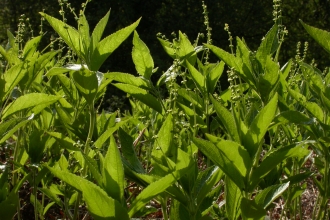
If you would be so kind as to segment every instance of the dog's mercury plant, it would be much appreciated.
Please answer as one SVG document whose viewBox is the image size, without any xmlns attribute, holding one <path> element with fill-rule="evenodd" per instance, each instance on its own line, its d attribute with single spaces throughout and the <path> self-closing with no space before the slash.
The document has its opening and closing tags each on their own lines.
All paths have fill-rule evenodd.
<svg viewBox="0 0 330 220">
<path fill-rule="evenodd" d="M 49 24 L 59 37 L 52 37 L 50 44 L 40 51 L 38 47 L 42 35 L 26 38 L 28 21 L 22 16 L 15 36 L 8 31 L 9 42 L 7 47 L 0 46 L 1 61 L 0 88 L 0 145 L 6 149 L 12 149 L 14 153 L 6 152 L 7 166 L 0 165 L 0 217 L 6 219 L 23 219 L 19 191 L 23 184 L 31 184 L 30 201 L 34 208 L 34 219 L 47 219 L 50 208 L 63 210 L 63 219 L 129 219 L 147 217 L 158 211 L 155 204 L 159 204 L 163 219 L 216 219 L 243 220 L 272 218 L 275 211 L 273 203 L 283 202 L 280 219 L 294 219 L 303 217 L 302 195 L 306 187 L 306 178 L 312 181 L 319 192 L 311 219 L 328 219 L 328 204 L 330 196 L 329 116 L 330 110 L 329 69 L 319 70 L 315 65 L 307 63 L 308 43 L 297 45 L 296 57 L 284 64 L 278 61 L 281 45 L 287 32 L 282 23 L 281 1 L 274 0 L 274 25 L 264 37 L 256 51 L 251 51 L 246 42 L 239 37 L 233 38 L 227 23 L 224 28 L 229 37 L 229 52 L 213 45 L 209 18 L 206 3 L 202 2 L 204 20 L 206 28 L 206 42 L 202 42 L 202 34 L 192 43 L 182 31 L 172 33 L 173 41 L 168 40 L 165 35 L 157 34 L 158 39 L 164 50 L 173 60 L 172 65 L 165 70 L 158 81 L 151 80 L 158 69 L 148 48 L 136 30 L 140 20 L 108 36 L 102 37 L 110 16 L 110 11 L 99 21 L 92 32 L 84 13 L 90 0 L 83 3 L 78 14 L 67 0 L 59 0 L 61 20 L 42 12 L 41 26 Z M 135 74 L 106 71 L 101 74 L 100 69 L 108 57 L 132 34 L 132 58 L 135 68 Z M 133 111 L 98 111 L 109 83 L 127 94 Z M 330 54 L 330 33 L 313 27 L 301 22 L 306 31 Z M 66 24 L 67 10 L 77 19 L 77 28 Z M 228 73 L 228 86 L 218 87 L 223 71 Z M 124 103 L 121 98 L 113 96 L 112 102 Z M 212 52 L 218 59 L 214 64 L 209 57 Z M 311 164 L 312 169 L 305 164 Z"/>
</svg>

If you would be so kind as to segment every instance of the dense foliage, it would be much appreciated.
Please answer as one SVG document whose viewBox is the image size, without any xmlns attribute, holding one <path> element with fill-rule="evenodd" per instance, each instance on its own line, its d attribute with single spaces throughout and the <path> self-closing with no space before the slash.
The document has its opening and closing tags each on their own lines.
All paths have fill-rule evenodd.
<svg viewBox="0 0 330 220">
<path fill-rule="evenodd" d="M 218 44 L 212 24 L 212 11 L 224 7 L 211 1 L 208 8 L 204 2 L 199 10 L 190 0 L 186 5 L 170 1 L 165 4 L 156 1 L 137 8 L 139 1 L 121 1 L 116 3 L 119 9 L 110 11 L 90 0 L 83 4 L 79 13 L 66 2 L 60 2 L 60 20 L 46 11 L 40 13 L 43 19 L 41 33 L 31 36 L 25 16 L 20 18 L 16 33 L 7 32 L 8 45 L 0 48 L 2 68 L 0 80 L 0 142 L 3 154 L 0 181 L 0 216 L 5 219 L 26 219 L 20 208 L 27 203 L 34 207 L 34 219 L 50 219 L 50 210 L 59 210 L 57 217 L 71 219 L 126 219 L 155 215 L 160 209 L 163 219 L 264 219 L 273 215 L 275 201 L 283 204 L 278 218 L 303 219 L 302 195 L 310 182 L 317 187 L 317 199 L 308 217 L 314 219 L 327 219 L 330 193 L 329 157 L 330 95 L 330 76 L 328 68 L 319 69 L 309 58 L 307 43 L 288 60 L 287 29 L 283 24 L 281 0 L 273 2 L 272 24 L 264 17 L 255 20 L 263 34 L 257 33 L 236 16 L 231 19 L 248 31 L 245 38 L 233 36 L 232 25 L 220 24 L 227 41 L 226 47 Z M 131 111 L 105 111 L 101 108 L 107 89 L 111 84 L 129 96 Z M 309 34 L 326 52 L 330 54 L 330 33 L 307 24 L 304 18 L 298 29 Z M 194 30 L 189 25 L 199 25 L 198 18 L 195 23 L 181 21 L 183 7 L 189 11 L 203 15 L 199 30 L 206 29 L 204 38 L 197 34 L 197 40 L 188 40 Z M 162 50 L 152 52 L 142 35 L 149 26 L 154 31 L 163 26 L 164 34 L 157 34 L 157 40 Z M 134 70 L 126 69 L 116 63 L 107 64 L 108 58 L 126 53 L 125 48 L 120 46 L 124 41 L 129 48 L 129 58 L 122 56 L 126 63 L 132 63 Z M 265 3 L 257 5 L 242 1 L 243 12 L 233 9 L 233 13 L 244 13 L 251 8 L 246 18 Z M 149 7 L 163 9 L 155 13 L 161 21 L 137 16 L 150 11 Z M 171 34 L 166 33 L 171 27 L 173 20 L 184 28 Z M 27 200 L 19 193 L 27 184 L 32 188 Z M 46 23 L 52 28 L 51 42 L 47 41 Z M 87 13 L 102 12 L 102 17 L 97 20 Z M 170 62 L 159 61 L 162 53 L 169 57 Z M 72 11 L 73 21 L 67 20 L 67 10 Z M 170 10 L 177 18 L 162 16 Z M 127 17 L 115 17 L 117 13 L 126 13 Z M 226 75 L 227 83 L 221 83 L 222 75 Z M 322 5 L 328 3 L 313 1 Z M 154 25 L 148 26 L 144 20 Z"/>
</svg>

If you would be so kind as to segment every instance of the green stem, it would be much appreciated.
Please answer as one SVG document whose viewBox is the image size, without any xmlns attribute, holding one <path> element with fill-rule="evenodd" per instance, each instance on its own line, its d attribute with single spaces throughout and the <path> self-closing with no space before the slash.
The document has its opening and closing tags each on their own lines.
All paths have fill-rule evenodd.
<svg viewBox="0 0 330 220">
<path fill-rule="evenodd" d="M 84 152 L 82 152 L 86 155 L 88 155 L 93 134 L 95 125 L 95 113 L 94 106 L 93 104 L 89 106 L 89 108 L 90 122 L 88 135 L 84 148 Z M 74 214 L 73 219 L 79 219 L 79 205 L 82 197 L 82 193 L 80 192 L 78 192 L 77 200 L 76 201 L 74 210 Z M 82 172 L 82 177 L 84 177 L 86 176 L 88 171 L 86 163 L 84 163 L 84 166 Z"/>
<path fill-rule="evenodd" d="M 37 168 L 36 167 L 32 167 L 33 173 L 33 187 L 34 203 L 34 214 L 35 220 L 39 219 L 38 218 L 38 210 L 37 206 L 38 208 L 37 204 L 38 200 L 37 202 L 37 189 L 36 176 L 36 172 Z"/>
<path fill-rule="evenodd" d="M 167 209 L 167 200 L 166 196 L 163 200 L 162 198 L 161 205 L 161 206 L 163 217 L 164 220 L 168 220 Z"/>
<path fill-rule="evenodd" d="M 22 133 L 21 129 L 18 129 L 17 133 L 17 137 L 15 149 L 14 150 L 13 159 L 15 162 L 19 162 L 18 160 L 18 156 L 20 153 L 21 143 L 23 133 Z M 21 220 L 21 215 L 20 210 L 21 208 L 19 200 L 19 194 L 17 193 L 18 200 L 17 213 L 17 220 Z M 18 184 L 19 180 L 18 174 L 17 172 L 14 172 L 13 179 L 13 186 L 16 186 Z M 15 163 L 13 166 L 13 170 L 15 171 L 16 169 Z M 21 114 L 20 115 L 21 117 Z"/>
</svg>

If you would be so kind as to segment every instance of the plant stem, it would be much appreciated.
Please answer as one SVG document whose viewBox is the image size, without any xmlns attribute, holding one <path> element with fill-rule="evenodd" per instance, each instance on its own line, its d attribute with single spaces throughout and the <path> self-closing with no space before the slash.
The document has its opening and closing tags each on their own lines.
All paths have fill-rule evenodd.
<svg viewBox="0 0 330 220">
<path fill-rule="evenodd" d="M 90 148 L 90 145 L 92 138 L 94 130 L 95 124 L 95 113 L 94 106 L 92 103 L 89 107 L 90 122 L 88 135 L 87 138 L 86 143 L 85 141 L 84 151 L 83 153 L 87 156 Z M 79 205 L 82 197 L 82 193 L 80 192 L 78 192 L 77 200 L 76 201 L 74 210 L 74 214 L 73 219 L 79 219 Z M 82 172 L 82 177 L 84 177 L 87 175 L 87 171 L 88 171 L 86 163 L 84 163 L 84 166 Z"/>
<path fill-rule="evenodd" d="M 37 201 L 38 203 L 37 198 L 37 189 L 36 176 L 36 172 L 37 168 L 36 167 L 32 167 L 33 173 L 33 186 L 34 202 L 34 214 L 35 220 L 39 219 L 38 218 L 38 212 Z"/>
</svg>

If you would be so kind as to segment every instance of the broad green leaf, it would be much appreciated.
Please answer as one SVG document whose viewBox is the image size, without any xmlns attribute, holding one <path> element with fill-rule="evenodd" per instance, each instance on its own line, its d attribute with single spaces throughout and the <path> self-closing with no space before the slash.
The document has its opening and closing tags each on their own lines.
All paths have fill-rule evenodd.
<svg viewBox="0 0 330 220">
<path fill-rule="evenodd" d="M 242 64 L 241 69 L 242 67 L 242 73 L 241 71 L 242 78 L 248 82 L 254 82 L 254 86 L 255 84 L 255 80 L 256 76 L 255 75 L 259 72 L 258 68 L 257 71 L 254 66 L 253 68 L 253 60 L 251 63 L 251 52 L 249 48 L 247 46 L 245 42 L 238 37 L 236 37 L 237 45 L 236 53 L 236 57 L 240 60 Z"/>
<path fill-rule="evenodd" d="M 97 77 L 95 73 L 90 71 L 87 69 L 81 69 L 80 71 L 76 71 L 72 73 L 72 77 L 77 88 L 82 95 L 86 100 L 89 105 L 93 105 L 95 97 L 97 93 L 98 87 L 98 81 Z"/>
<path fill-rule="evenodd" d="M 132 85 L 145 89 L 150 89 L 150 87 L 147 81 L 140 77 L 135 77 L 134 75 L 126 73 L 116 72 L 111 72 L 109 73 L 105 73 L 104 76 L 106 78 L 123 83 Z"/>
<path fill-rule="evenodd" d="M 264 38 L 258 49 L 256 53 L 256 57 L 259 61 L 262 66 L 266 63 L 266 58 L 274 52 L 274 49 L 276 49 L 278 45 L 278 36 L 277 38 L 278 32 L 278 26 L 275 24 L 269 31 Z"/>
<path fill-rule="evenodd" d="M 173 118 L 171 114 L 169 114 L 166 119 L 159 131 L 157 135 L 158 138 L 156 140 L 152 150 L 152 156 L 158 159 L 164 158 L 164 162 L 166 161 L 164 157 L 170 157 L 172 149 L 171 150 L 173 139 L 173 126 L 174 128 L 173 122 Z"/>
<path fill-rule="evenodd" d="M 300 124 L 304 125 L 305 124 L 309 124 L 313 123 L 313 119 L 312 119 L 308 117 L 304 114 L 300 112 L 293 110 L 287 110 L 289 111 L 284 111 L 277 115 L 273 120 L 275 124 L 280 123 L 286 124 L 291 123 Z"/>
<path fill-rule="evenodd" d="M 121 145 L 121 150 L 123 157 L 134 169 L 140 173 L 145 173 L 145 171 L 140 161 L 139 160 L 133 147 L 133 138 L 122 129 L 120 127 L 118 131 L 119 138 Z"/>
<path fill-rule="evenodd" d="M 225 204 L 227 216 L 229 220 L 237 220 L 240 215 L 240 209 L 239 209 L 242 197 L 241 190 L 237 186 L 230 178 L 226 177 L 225 178 L 225 198 L 226 204 Z"/>
<path fill-rule="evenodd" d="M 193 80 L 194 81 L 197 88 L 199 89 L 200 93 L 205 94 L 206 90 L 207 90 L 204 76 L 188 62 L 186 62 L 186 64 L 191 75 Z"/>
<path fill-rule="evenodd" d="M 97 71 L 108 57 L 111 55 L 114 50 L 118 48 L 121 43 L 133 32 L 138 25 L 140 21 L 140 19 L 133 23 L 133 24 L 118 31 L 105 38 L 99 42 L 98 43 L 92 54 L 91 59 L 91 63 L 89 67 L 91 71 Z"/>
<path fill-rule="evenodd" d="M 0 203 L 0 215 L 2 219 L 13 219 L 14 215 L 17 213 L 17 209 L 19 201 L 19 199 L 16 193 L 12 192 L 11 192 L 5 200 Z"/>
<path fill-rule="evenodd" d="M 30 162 L 33 164 L 39 164 L 41 161 L 43 157 L 43 153 L 46 147 L 46 142 L 48 138 L 48 137 L 44 135 L 44 131 L 35 128 L 30 130 L 33 130 L 31 131 L 30 131 L 29 136 L 27 140 L 27 142 L 25 146 L 26 151 L 29 156 Z"/>
<path fill-rule="evenodd" d="M 239 143 L 240 143 L 240 138 L 238 133 L 238 129 L 236 124 L 234 116 L 232 115 L 230 111 L 221 104 L 211 96 L 210 97 L 210 98 L 213 104 L 213 106 L 217 114 L 227 131 L 231 140 L 235 141 Z"/>
<path fill-rule="evenodd" d="M 4 112 L 2 116 L 2 120 L 3 120 L 9 116 L 22 110 L 34 107 L 38 105 L 51 105 L 63 97 L 59 96 L 55 96 L 42 93 L 30 93 L 16 99 L 16 100 L 8 105 L 4 110 Z"/>
<path fill-rule="evenodd" d="M 193 191 L 193 195 L 196 196 L 197 200 L 197 205 L 200 205 L 203 201 L 206 196 L 212 189 L 220 180 L 220 179 L 223 175 L 223 172 L 216 166 L 212 166 L 203 171 L 199 172 L 196 181 L 194 182 Z"/>
<path fill-rule="evenodd" d="M 314 67 L 305 63 L 300 64 L 300 66 L 301 69 L 303 74 L 304 74 L 305 80 L 306 82 L 313 91 L 318 95 L 322 92 L 326 91 L 325 90 L 325 86 L 322 77 L 321 72 Z"/>
<path fill-rule="evenodd" d="M 256 204 L 255 200 L 250 200 L 246 198 L 242 198 L 241 205 L 241 210 L 243 219 L 248 220 L 263 220 L 265 215 L 266 215 L 266 211 L 262 207 L 257 204 Z"/>
<path fill-rule="evenodd" d="M 329 98 L 325 96 L 323 92 L 320 93 L 323 106 L 325 107 L 328 112 L 330 112 L 330 99 Z"/>
<path fill-rule="evenodd" d="M 189 213 L 186 207 L 179 201 L 174 199 L 173 201 L 172 199 L 171 205 L 169 219 L 173 219 L 182 220 L 187 218 L 188 215 L 189 217 Z"/>
<path fill-rule="evenodd" d="M 288 181 L 287 183 L 275 185 L 268 187 L 261 192 L 256 195 L 255 200 L 256 204 L 257 204 L 265 209 L 276 199 L 288 188 L 290 183 Z"/>
<path fill-rule="evenodd" d="M 232 54 L 225 51 L 224 50 L 213 45 L 210 45 L 206 44 L 205 46 L 210 49 L 213 53 L 230 67 L 232 67 L 236 70 L 240 72 L 241 72 L 242 64 L 241 66 L 241 61 Z"/>
<path fill-rule="evenodd" d="M 179 31 L 179 40 L 177 54 L 179 56 L 180 60 L 186 60 L 192 65 L 194 65 L 196 61 L 196 53 L 193 46 L 192 45 L 186 35 Z"/>
<path fill-rule="evenodd" d="M 216 145 L 208 141 L 202 140 L 203 139 L 194 138 L 193 143 L 211 160 L 222 169 L 222 170 L 242 191 L 245 187 L 244 179 L 247 171 L 251 167 L 251 162 L 249 157 L 246 151 L 239 145 L 235 142 L 230 141 L 222 140 Z M 245 152 L 243 154 L 244 156 L 241 155 L 241 152 Z"/>
<path fill-rule="evenodd" d="M 104 178 L 99 171 L 99 169 L 97 161 L 93 158 L 89 157 L 88 155 L 82 154 L 84 158 L 85 162 L 87 165 L 89 169 L 89 170 L 99 186 L 103 186 L 103 178 Z M 101 157 L 102 157 L 102 155 L 98 155 Z M 102 188 L 106 191 L 106 189 Z M 99 160 L 102 161 L 102 159 Z M 63 168 L 62 169 L 63 171 Z"/>
<path fill-rule="evenodd" d="M 11 136 L 20 128 L 25 125 L 29 122 L 29 119 L 27 118 L 13 118 L 9 120 L 0 124 L 0 143 L 2 143 L 6 141 Z"/>
<path fill-rule="evenodd" d="M 256 90 L 256 84 L 251 73 L 251 72 L 243 70 L 243 67 L 247 67 L 248 66 L 244 66 L 241 59 L 236 57 L 235 56 L 235 55 L 229 53 L 215 46 L 206 44 L 205 46 L 210 49 L 213 53 L 230 67 L 234 68 L 239 74 L 252 88 Z"/>
<path fill-rule="evenodd" d="M 218 81 L 220 78 L 223 72 L 225 63 L 222 60 L 221 62 L 216 64 L 209 72 L 207 75 L 207 91 L 212 94 L 213 94 L 217 85 Z"/>
<path fill-rule="evenodd" d="M 88 58 L 87 60 L 86 58 L 89 52 L 90 40 L 90 33 L 88 21 L 87 21 L 85 16 L 82 12 L 79 16 L 78 23 L 78 30 L 80 38 L 80 48 L 83 50 L 81 51 L 86 60 L 84 61 L 88 62 Z"/>
<path fill-rule="evenodd" d="M 51 137 L 55 138 L 64 149 L 66 149 L 74 151 L 80 151 L 80 148 L 76 147 L 75 145 L 76 143 L 70 138 L 61 133 L 57 132 L 47 132 Z"/>
<path fill-rule="evenodd" d="M 192 109 L 180 103 L 177 103 L 179 108 L 183 110 L 186 115 L 189 116 L 189 120 L 190 124 L 195 124 L 195 123 L 199 125 L 201 129 L 206 129 L 207 127 L 205 122 L 201 116 L 197 115 L 195 111 Z"/>
<path fill-rule="evenodd" d="M 164 110 L 161 104 L 161 102 L 148 92 L 145 90 L 135 86 L 126 84 L 119 83 L 115 83 L 114 86 L 131 95 L 135 98 L 137 99 L 151 108 L 162 114 Z"/>
<path fill-rule="evenodd" d="M 107 130 L 103 132 L 95 142 L 94 144 L 96 148 L 102 148 L 103 145 L 115 131 L 117 131 L 119 127 L 127 122 L 128 120 L 124 121 L 122 121 L 118 123 L 113 127 L 108 128 Z"/>
<path fill-rule="evenodd" d="M 301 142 L 294 144 L 282 147 L 273 151 L 265 157 L 258 167 L 253 170 L 251 181 L 251 185 L 250 189 L 254 189 L 254 188 L 263 177 L 267 175 L 270 171 L 283 161 L 288 158 L 291 157 L 301 157 L 305 156 L 309 154 L 309 150 L 305 147 L 302 146 L 312 143 L 314 143 L 310 141 L 303 141 L 305 142 Z"/>
<path fill-rule="evenodd" d="M 22 57 L 23 55 L 23 59 L 28 59 L 26 58 L 32 57 L 37 50 L 37 48 L 42 37 L 43 36 L 38 36 L 36 37 L 35 37 L 30 40 L 26 43 L 24 47 Z"/>
<path fill-rule="evenodd" d="M 154 63 L 149 50 L 147 46 L 145 44 L 139 37 L 138 33 L 134 30 L 133 47 L 132 56 L 135 67 L 138 73 L 145 78 L 149 80 L 153 72 L 152 72 L 154 67 Z"/>
<path fill-rule="evenodd" d="M 271 97 L 275 95 L 277 88 L 276 90 L 279 80 L 279 76 L 280 70 L 278 64 L 277 64 L 272 60 L 270 56 L 269 56 L 265 59 L 264 70 L 264 74 L 259 75 L 258 87 L 258 91 L 264 103 L 267 103 Z"/>
<path fill-rule="evenodd" d="M 71 49 L 73 49 L 76 54 L 80 57 L 82 56 L 81 52 L 82 50 L 80 42 L 80 38 L 79 33 L 76 29 L 60 20 L 41 12 L 40 13 L 49 23 L 58 34 Z"/>
<path fill-rule="evenodd" d="M 330 53 L 330 33 L 324 30 L 323 30 L 310 26 L 306 24 L 301 20 L 300 21 L 301 23 L 307 32 L 313 37 L 316 42 L 320 45 L 329 53 Z"/>
<path fill-rule="evenodd" d="M 252 165 L 252 162 L 247 151 L 241 145 L 236 142 L 228 140 L 225 140 L 209 134 L 205 134 L 206 138 L 216 145 L 222 154 L 233 163 L 235 167 L 239 170 L 243 177 L 246 177 Z"/>
<path fill-rule="evenodd" d="M 323 122 L 324 116 L 322 108 L 316 103 L 314 102 L 308 102 L 306 97 L 300 93 L 294 90 L 290 89 L 288 89 L 289 92 L 291 96 L 303 106 L 316 118 L 321 122 Z"/>
<path fill-rule="evenodd" d="M 17 51 L 16 51 L 12 48 L 9 49 L 9 51 L 6 51 L 0 44 L 0 54 L 7 60 L 9 64 L 13 66 L 13 65 L 17 65 L 22 62 L 18 57 Z"/>
<path fill-rule="evenodd" d="M 63 75 L 65 73 L 69 72 L 70 70 L 66 68 L 62 67 L 54 67 L 52 68 L 44 75 L 49 77 L 52 76 L 59 75 Z"/>
<path fill-rule="evenodd" d="M 136 212 L 140 209 L 148 202 L 153 198 L 163 192 L 169 187 L 177 181 L 186 171 L 186 169 L 181 169 L 167 175 L 154 182 L 153 182 L 144 189 L 135 199 L 132 203 L 129 210 L 129 217 L 133 217 Z"/>
<path fill-rule="evenodd" d="M 89 211 L 94 219 L 98 220 L 111 219 L 115 220 L 116 219 L 129 219 L 128 214 L 127 216 L 127 211 L 119 202 L 108 196 L 106 192 L 96 185 L 89 181 L 81 177 L 75 175 L 71 173 L 59 170 L 49 167 L 47 167 L 52 174 L 81 192 L 82 192 L 85 202 L 86 202 L 88 211 Z"/>
<path fill-rule="evenodd" d="M 242 142 L 245 148 L 248 151 L 251 158 L 254 158 L 257 152 L 261 142 L 263 140 L 266 133 L 271 122 L 272 122 L 276 112 L 277 108 L 278 95 L 276 94 L 269 102 L 257 115 L 250 126 L 247 133 L 244 135 L 243 140 Z"/>
<path fill-rule="evenodd" d="M 172 43 L 167 40 L 165 40 L 161 38 L 157 38 L 159 41 L 164 50 L 171 58 L 175 59 L 176 57 L 175 49 L 172 45 Z"/>
<path fill-rule="evenodd" d="M 103 169 L 102 174 L 103 178 L 104 188 L 108 195 L 120 202 L 123 206 L 127 204 L 126 203 L 124 199 L 124 186 L 125 182 L 124 177 L 124 170 L 119 150 L 118 150 L 116 142 L 113 136 L 111 136 L 110 140 L 110 144 L 107 152 L 103 162 Z"/>
<path fill-rule="evenodd" d="M 110 11 L 108 11 L 106 15 L 98 22 L 94 29 L 91 37 L 90 48 L 90 52 L 94 50 L 101 39 L 105 28 L 107 24 L 110 15 Z"/>
<path fill-rule="evenodd" d="M 178 90 L 178 94 L 185 99 L 191 103 L 191 105 L 195 105 L 198 109 L 203 110 L 203 99 L 198 96 L 195 92 L 191 91 L 187 91 L 187 90 L 183 88 L 179 88 Z"/>
<path fill-rule="evenodd" d="M 24 67 L 24 63 L 20 63 L 18 64 L 13 66 L 4 73 L 4 78 L 5 84 L 1 93 L 3 93 L 1 100 L 4 101 L 12 91 L 27 73 L 26 67 L 25 69 Z"/>
</svg>

